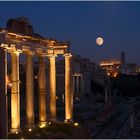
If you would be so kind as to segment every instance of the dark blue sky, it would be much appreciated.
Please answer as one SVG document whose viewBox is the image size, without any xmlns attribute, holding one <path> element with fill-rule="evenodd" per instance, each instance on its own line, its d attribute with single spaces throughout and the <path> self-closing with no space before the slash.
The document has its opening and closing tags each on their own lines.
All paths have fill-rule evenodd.
<svg viewBox="0 0 140 140">
<path fill-rule="evenodd" d="M 14 18 L 22 16 L 28 17 L 34 28 L 35 32 L 36 32 L 46 37 L 50 38 L 54 38 L 58 40 L 70 40 L 72 45 L 71 46 L 73 53 L 78 54 L 84 57 L 87 57 L 96 62 L 98 62 L 103 59 L 110 58 L 115 58 L 120 57 L 121 50 L 122 51 L 126 52 L 126 62 L 135 62 L 140 65 L 140 2 L 119 2 L 103 1 L 105 2 L 97 1 L 98 2 L 92 1 L 87 2 L 82 1 L 77 2 L 73 1 L 53 2 L 46 1 L 42 2 L 26 2 L 28 1 L 22 2 L 4 2 L 0 1 L 0 26 L 4 28 L 6 23 L 9 18 Z M 101 36 L 104 38 L 104 42 L 103 46 L 97 46 L 95 42 L 97 36 Z"/>
</svg>

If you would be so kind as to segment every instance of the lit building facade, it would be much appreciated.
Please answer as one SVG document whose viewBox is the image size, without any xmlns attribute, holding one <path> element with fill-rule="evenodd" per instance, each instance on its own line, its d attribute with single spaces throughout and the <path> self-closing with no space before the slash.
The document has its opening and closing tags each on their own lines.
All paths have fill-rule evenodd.
<svg viewBox="0 0 140 140">
<path fill-rule="evenodd" d="M 102 69 L 106 70 L 109 77 L 115 77 L 119 74 L 132 75 L 137 75 L 139 72 L 139 68 L 137 64 L 135 63 L 126 63 L 125 60 L 125 54 L 123 51 L 121 54 L 121 58 L 119 59 L 112 59 L 104 60 L 100 62 L 100 65 Z"/>
<path fill-rule="evenodd" d="M 116 77 L 119 72 L 119 69 L 121 64 L 121 60 L 119 59 L 107 59 L 109 60 L 104 60 L 100 62 L 100 64 L 101 68 L 106 70 L 109 77 Z"/>
</svg>

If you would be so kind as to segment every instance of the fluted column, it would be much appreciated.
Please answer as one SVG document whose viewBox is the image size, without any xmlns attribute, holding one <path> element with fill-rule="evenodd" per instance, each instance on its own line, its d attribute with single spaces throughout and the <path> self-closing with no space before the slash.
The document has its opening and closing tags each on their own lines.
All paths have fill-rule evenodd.
<svg viewBox="0 0 140 140">
<path fill-rule="evenodd" d="M 50 114 L 50 120 L 52 121 L 56 121 L 56 70 L 55 61 L 56 55 L 50 55 L 48 56 L 49 60 L 49 82 L 50 82 L 49 87 L 50 95 L 49 93 L 50 97 L 49 100 Z"/>
<path fill-rule="evenodd" d="M 11 61 L 12 76 L 11 79 L 12 77 L 11 83 L 12 81 L 11 94 L 11 132 L 14 133 L 19 131 L 20 129 L 20 98 L 19 83 L 19 53 L 18 51 L 14 51 L 12 52 L 11 53 L 11 59 L 12 63 Z"/>
<path fill-rule="evenodd" d="M 46 125 L 47 121 L 46 118 L 47 120 L 46 111 L 46 78 L 45 63 L 45 57 L 41 56 L 39 56 L 39 67 L 38 78 L 39 82 L 38 80 L 39 84 L 39 125 L 40 127 L 44 127 Z"/>
<path fill-rule="evenodd" d="M 73 90 L 72 86 L 73 88 L 72 76 L 71 61 L 72 55 L 70 54 L 66 54 L 64 55 L 65 57 L 65 121 L 69 121 L 68 122 L 73 120 Z"/>
<path fill-rule="evenodd" d="M 7 80 L 6 82 L 7 74 L 7 54 L 6 50 L 0 47 L 0 139 L 7 139 L 8 137 L 8 110 L 7 106 L 8 108 L 7 95 Z"/>
<path fill-rule="evenodd" d="M 31 52 L 27 52 L 29 53 L 26 53 L 26 128 L 33 128 L 34 126 L 34 85 L 33 70 L 33 56 Z"/>
<path fill-rule="evenodd" d="M 76 77 L 77 83 L 77 93 L 79 93 L 79 76 Z"/>
</svg>

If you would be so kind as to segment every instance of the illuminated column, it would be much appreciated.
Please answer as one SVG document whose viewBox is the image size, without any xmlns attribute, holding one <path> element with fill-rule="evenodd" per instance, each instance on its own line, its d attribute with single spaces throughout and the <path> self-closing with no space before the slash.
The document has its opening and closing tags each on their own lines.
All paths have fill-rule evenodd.
<svg viewBox="0 0 140 140">
<path fill-rule="evenodd" d="M 49 103 L 50 111 L 50 120 L 52 121 L 56 121 L 56 72 L 55 59 L 56 55 L 50 55 L 48 56 L 50 65 L 49 68 L 50 68 L 49 73 L 49 82 L 50 82 L 49 86 L 50 94 L 49 93 L 50 97 Z"/>
<path fill-rule="evenodd" d="M 80 84 L 81 88 L 81 95 L 83 93 L 83 89 L 82 84 L 83 86 L 83 76 L 81 74 L 81 86 Z"/>
<path fill-rule="evenodd" d="M 73 88 L 72 76 L 71 61 L 71 59 L 72 55 L 70 54 L 66 54 L 64 55 L 65 57 L 65 121 L 68 122 L 73 120 L 73 90 L 72 86 Z"/>
<path fill-rule="evenodd" d="M 26 128 L 33 128 L 34 126 L 34 86 L 33 71 L 33 56 L 31 52 L 28 52 L 26 55 L 26 122 L 27 120 Z"/>
<path fill-rule="evenodd" d="M 8 111 L 7 108 L 8 110 L 7 106 L 8 108 L 7 95 L 7 83 L 6 79 L 7 73 L 7 54 L 6 50 L 0 47 L 0 139 L 7 139 L 8 137 Z"/>
<path fill-rule="evenodd" d="M 11 132 L 14 133 L 20 131 L 20 98 L 19 83 L 19 52 L 17 51 L 11 51 L 11 59 L 12 63 L 11 61 L 12 77 L 11 76 L 12 80 L 11 78 L 12 85 L 11 90 Z"/>
<path fill-rule="evenodd" d="M 77 80 L 77 93 L 79 93 L 79 78 L 78 74 L 76 78 Z"/>
<path fill-rule="evenodd" d="M 46 78 L 45 63 L 45 57 L 41 56 L 39 56 L 39 70 L 38 74 L 39 86 L 39 126 L 41 127 L 45 126 L 47 122 L 46 119 L 47 119 L 46 116 Z"/>
</svg>

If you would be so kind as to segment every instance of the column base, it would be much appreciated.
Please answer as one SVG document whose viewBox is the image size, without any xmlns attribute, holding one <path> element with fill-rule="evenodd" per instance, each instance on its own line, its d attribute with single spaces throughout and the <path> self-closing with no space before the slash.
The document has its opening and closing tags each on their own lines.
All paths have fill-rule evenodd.
<svg viewBox="0 0 140 140">
<path fill-rule="evenodd" d="M 64 123 L 72 123 L 75 122 L 71 119 L 66 119 L 65 118 Z"/>
<path fill-rule="evenodd" d="M 11 133 L 19 134 L 17 133 L 21 132 L 21 129 L 19 128 L 11 128 L 10 130 L 10 134 Z"/>
<path fill-rule="evenodd" d="M 47 121 L 43 121 L 45 122 L 38 122 L 38 126 L 41 128 L 46 127 L 47 123 Z"/>
<path fill-rule="evenodd" d="M 54 122 L 54 123 L 58 121 L 56 118 L 52 118 L 51 117 L 50 122 Z"/>
<path fill-rule="evenodd" d="M 35 128 L 35 125 L 33 124 L 26 124 L 25 128 L 27 129 L 31 129 Z"/>
</svg>

